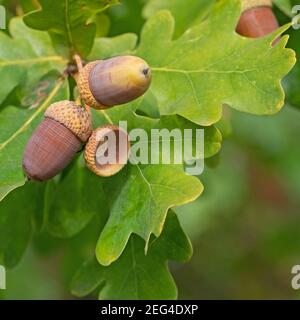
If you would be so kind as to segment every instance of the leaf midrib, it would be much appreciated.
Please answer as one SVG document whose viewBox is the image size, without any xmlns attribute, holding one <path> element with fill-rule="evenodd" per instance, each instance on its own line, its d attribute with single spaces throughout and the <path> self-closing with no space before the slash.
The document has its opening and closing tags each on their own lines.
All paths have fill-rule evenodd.
<svg viewBox="0 0 300 320">
<path fill-rule="evenodd" d="M 160 72 L 175 73 L 179 73 L 187 75 L 189 74 L 198 73 L 206 73 L 225 74 L 244 74 L 248 72 L 259 71 L 258 69 L 254 69 L 236 70 L 215 70 L 201 69 L 189 70 L 172 68 L 164 67 L 153 67 L 150 69 L 154 72 Z"/>
</svg>

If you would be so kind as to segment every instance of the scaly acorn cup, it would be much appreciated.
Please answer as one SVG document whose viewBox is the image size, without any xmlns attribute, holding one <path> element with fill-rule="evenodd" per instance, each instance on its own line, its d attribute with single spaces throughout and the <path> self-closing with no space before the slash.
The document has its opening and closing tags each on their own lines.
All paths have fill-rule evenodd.
<svg viewBox="0 0 300 320">
<path fill-rule="evenodd" d="M 105 109 L 117 105 L 127 103 L 135 99 L 144 94 L 151 84 L 151 70 L 147 63 L 141 58 L 134 56 L 120 56 L 104 60 L 100 60 L 89 63 L 80 71 L 78 81 L 78 88 L 81 97 L 86 104 L 96 109 Z"/>
<path fill-rule="evenodd" d="M 25 148 L 23 159 L 23 168 L 26 175 L 30 180 L 43 181 L 50 179 L 62 171 L 72 160 L 81 148 L 81 144 L 87 141 L 92 131 L 92 124 L 90 114 L 83 108 L 70 101 L 60 101 L 49 106 L 45 113 L 45 117 L 37 129 L 34 131 Z"/>
<path fill-rule="evenodd" d="M 130 144 L 128 134 L 121 128 L 115 125 L 105 125 L 94 130 L 85 147 L 84 156 L 88 168 L 97 175 L 104 177 L 108 177 L 117 173 L 126 165 L 129 156 Z"/>
<path fill-rule="evenodd" d="M 272 0 L 242 0 L 242 14 L 238 23 L 236 30 L 238 33 L 246 37 L 253 38 L 259 38 L 271 33 L 279 27 L 276 17 L 272 10 Z"/>
</svg>

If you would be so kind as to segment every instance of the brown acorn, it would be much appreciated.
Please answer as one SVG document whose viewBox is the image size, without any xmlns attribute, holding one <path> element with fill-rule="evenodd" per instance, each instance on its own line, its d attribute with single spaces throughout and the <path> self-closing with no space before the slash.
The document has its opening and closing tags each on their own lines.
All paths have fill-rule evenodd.
<svg viewBox="0 0 300 320">
<path fill-rule="evenodd" d="M 130 145 L 129 138 L 127 134 L 124 130 L 117 126 L 113 125 L 105 125 L 94 130 L 87 143 L 85 147 L 84 156 L 88 168 L 96 174 L 103 177 L 108 177 L 113 175 L 117 173 L 126 165 L 129 155 Z"/>
<path fill-rule="evenodd" d="M 25 148 L 23 159 L 23 168 L 26 175 L 29 179 L 39 181 L 44 181 L 53 177 L 63 170 L 71 161 L 75 156 L 77 152 L 81 150 L 81 144 L 86 142 L 92 131 L 92 127 L 91 118 L 88 112 L 81 107 L 70 101 L 60 101 L 49 106 L 45 113 L 45 117 L 37 129 L 34 131 Z"/>
<path fill-rule="evenodd" d="M 151 70 L 147 63 L 141 58 L 134 56 L 120 56 L 104 60 L 100 60 L 89 63 L 80 71 L 78 82 L 78 87 L 80 95 L 86 104 L 96 109 L 104 109 L 129 102 L 144 94 L 149 87 L 151 82 Z"/>
<path fill-rule="evenodd" d="M 242 14 L 238 23 L 236 30 L 238 33 L 246 37 L 253 38 L 259 38 L 271 33 L 279 27 L 279 25 L 275 15 L 272 10 L 272 0 L 242 0 Z"/>
</svg>

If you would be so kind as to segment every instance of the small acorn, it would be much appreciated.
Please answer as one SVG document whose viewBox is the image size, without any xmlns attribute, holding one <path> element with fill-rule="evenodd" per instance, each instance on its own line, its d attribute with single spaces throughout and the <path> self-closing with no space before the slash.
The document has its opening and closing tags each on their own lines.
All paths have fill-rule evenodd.
<svg viewBox="0 0 300 320">
<path fill-rule="evenodd" d="M 279 27 L 276 17 L 272 10 L 272 0 L 242 0 L 242 14 L 238 23 L 236 30 L 238 33 L 246 37 L 253 38 L 259 38 L 271 33 Z"/>
<path fill-rule="evenodd" d="M 128 134 L 121 128 L 115 125 L 105 125 L 94 130 L 85 147 L 84 156 L 88 168 L 97 175 L 104 177 L 109 177 L 119 172 L 126 164 L 129 156 L 130 144 Z"/>
<path fill-rule="evenodd" d="M 30 180 L 43 181 L 50 179 L 63 170 L 72 160 L 81 148 L 81 144 L 87 141 L 92 131 L 92 125 L 91 118 L 88 112 L 81 107 L 70 101 L 60 101 L 49 106 L 45 113 L 45 118 L 33 133 L 25 148 L 23 159 L 23 168 L 26 175 Z"/>
<path fill-rule="evenodd" d="M 81 97 L 86 104 L 96 109 L 105 109 L 117 105 L 124 104 L 133 100 L 144 94 L 149 87 L 151 82 L 151 70 L 147 63 L 141 58 L 134 56 L 120 56 L 104 60 L 100 60 L 89 63 L 80 71 L 78 82 L 78 88 Z"/>
</svg>

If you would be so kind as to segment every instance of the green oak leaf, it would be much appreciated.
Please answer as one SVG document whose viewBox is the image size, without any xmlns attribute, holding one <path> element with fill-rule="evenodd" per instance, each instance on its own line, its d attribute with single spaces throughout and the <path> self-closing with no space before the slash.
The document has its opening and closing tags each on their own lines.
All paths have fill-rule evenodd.
<svg viewBox="0 0 300 320">
<path fill-rule="evenodd" d="M 45 210 L 47 217 L 47 229 L 49 233 L 55 236 L 64 238 L 71 237 L 78 233 L 87 226 L 92 219 L 100 210 L 103 211 L 106 201 L 100 179 L 85 167 L 82 157 L 80 157 L 68 171 L 63 175 L 62 179 L 58 181 L 52 180 L 49 183 L 49 189 L 47 193 Z"/>
<path fill-rule="evenodd" d="M 211 8 L 216 0 L 184 0 L 186 1 L 178 0 L 171 0 L 173 1 L 165 0 L 150 0 L 146 5 L 143 10 L 143 14 L 145 18 L 150 18 L 154 14 L 163 9 L 169 10 L 175 19 L 176 23 L 174 34 L 175 38 L 181 35 L 185 30 L 194 25 L 202 21 L 209 13 Z"/>
<path fill-rule="evenodd" d="M 237 110 L 254 114 L 272 114 L 278 112 L 284 103 L 284 92 L 280 83 L 282 79 L 291 69 L 295 63 L 295 54 L 293 50 L 285 48 L 288 36 L 282 37 L 278 44 L 273 47 L 271 45 L 276 38 L 287 29 L 288 25 L 280 28 L 272 34 L 260 39 L 251 39 L 242 37 L 234 31 L 240 15 L 240 0 L 220 0 L 215 4 L 208 19 L 196 26 L 190 29 L 178 39 L 172 40 L 174 32 L 174 20 L 168 11 L 161 11 L 148 20 L 143 29 L 139 46 L 136 51 L 137 55 L 142 57 L 151 65 L 153 73 L 153 80 L 151 90 L 158 102 L 161 115 L 178 114 L 200 125 L 210 125 L 218 121 L 222 114 L 222 105 L 226 104 Z"/>
<path fill-rule="evenodd" d="M 2 82 L 0 89 L 0 104 L 4 101 L 8 94 L 18 86 L 22 84 L 22 91 L 23 95 L 30 93 L 32 89 L 40 79 L 40 78 L 51 70 L 56 70 L 61 73 L 67 62 L 66 60 L 56 54 L 52 47 L 50 39 L 46 33 L 30 29 L 23 22 L 21 18 L 13 18 L 10 22 L 9 28 L 10 36 L 0 31 L 0 41 L 1 45 L 0 50 L 0 75 Z"/>
<path fill-rule="evenodd" d="M 186 262 L 192 256 L 192 248 L 190 242 L 184 233 L 175 214 L 170 211 L 167 218 L 164 230 L 159 238 L 154 238 L 150 241 L 147 255 L 144 254 L 144 243 L 142 239 L 135 235 L 131 236 L 125 250 L 119 260 L 107 267 L 101 266 L 95 259 L 85 262 L 75 275 L 71 284 L 71 291 L 76 296 L 82 297 L 91 293 L 102 285 L 99 297 L 101 299 L 177 299 L 177 289 L 174 281 L 168 269 L 167 262 L 169 260 L 180 262 Z"/>
<path fill-rule="evenodd" d="M 203 186 L 197 178 L 191 176 L 187 176 L 183 171 L 181 166 L 175 165 L 128 165 L 120 173 L 107 181 L 104 186 L 110 209 L 110 216 L 99 238 L 96 249 L 96 255 L 98 260 L 101 264 L 106 266 L 117 260 L 126 246 L 131 234 L 134 233 L 142 237 L 146 241 L 145 252 L 149 245 L 150 237 L 152 233 L 157 237 L 161 234 L 164 224 L 168 209 L 175 206 L 183 205 L 196 199 L 203 192 Z"/>
<path fill-rule="evenodd" d="M 48 31 L 54 45 L 58 53 L 71 58 L 73 54 L 77 53 L 85 57 L 88 55 L 92 47 L 96 33 L 95 15 L 99 14 L 114 4 L 119 3 L 119 0 L 63 0 L 65 1 L 55 0 L 50 1 L 46 0 L 39 0 L 42 9 L 27 14 L 24 18 L 25 23 L 30 27 L 39 30 Z"/>
<path fill-rule="evenodd" d="M 0 263 L 4 264 L 6 267 L 10 268 L 16 265 L 21 258 L 29 242 L 34 225 L 33 224 L 33 216 L 36 215 L 39 210 L 42 210 L 41 201 L 43 201 L 44 184 L 36 184 L 31 182 L 22 188 L 17 189 L 6 197 L 0 204 L 0 257 L 2 256 L 2 260 L 0 259 Z"/>
<path fill-rule="evenodd" d="M 0 132 L 0 164 L 1 168 L 0 175 L 0 201 L 12 190 L 24 184 L 26 180 L 22 168 L 22 159 L 25 146 L 30 136 L 41 120 L 43 115 L 43 111 L 54 101 L 65 100 L 69 98 L 69 90 L 67 82 L 62 79 L 59 79 L 51 91 L 39 106 L 34 109 L 21 109 L 13 106 L 9 106 L 3 109 L 0 113 L 0 125 L 2 129 Z"/>
</svg>

